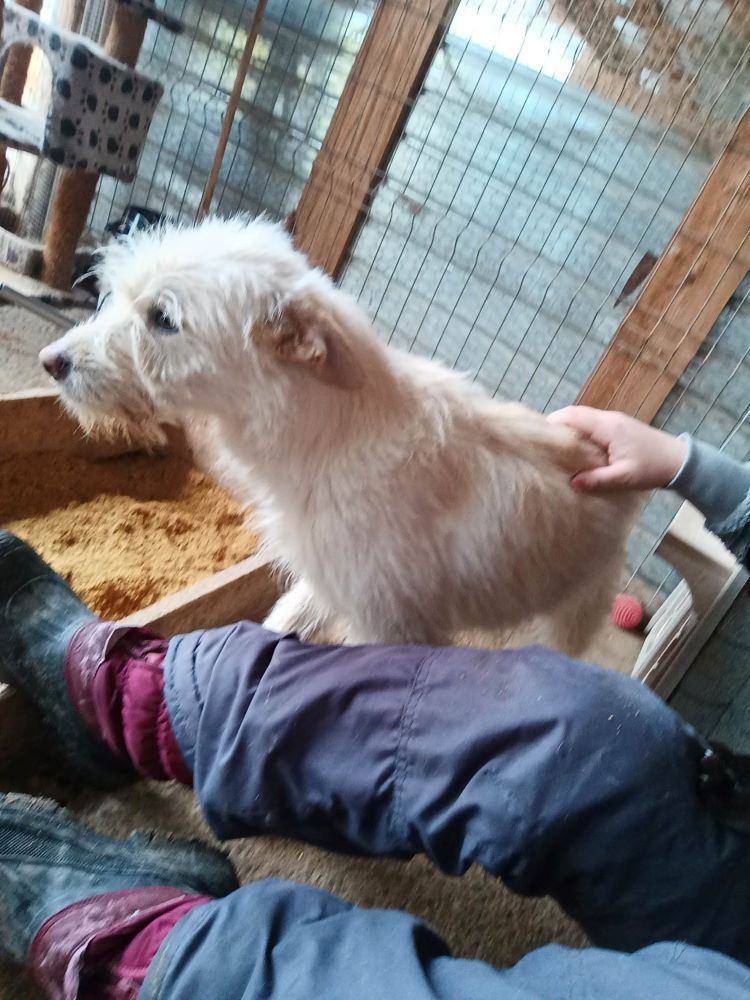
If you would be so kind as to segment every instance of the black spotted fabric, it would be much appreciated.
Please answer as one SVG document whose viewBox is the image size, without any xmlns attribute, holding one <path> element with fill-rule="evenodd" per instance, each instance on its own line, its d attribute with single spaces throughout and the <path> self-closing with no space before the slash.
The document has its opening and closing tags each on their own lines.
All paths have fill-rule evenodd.
<svg viewBox="0 0 750 1000">
<path fill-rule="evenodd" d="M 0 141 L 43 155 L 60 166 L 108 174 L 124 181 L 132 181 L 135 176 L 138 157 L 163 90 L 161 84 L 110 58 L 97 46 L 82 36 L 59 29 L 42 21 L 37 15 L 6 0 L 0 52 L 2 60 L 12 45 L 20 43 L 40 47 L 50 62 L 53 80 L 47 116 L 35 122 L 33 113 L 0 100 Z"/>
</svg>

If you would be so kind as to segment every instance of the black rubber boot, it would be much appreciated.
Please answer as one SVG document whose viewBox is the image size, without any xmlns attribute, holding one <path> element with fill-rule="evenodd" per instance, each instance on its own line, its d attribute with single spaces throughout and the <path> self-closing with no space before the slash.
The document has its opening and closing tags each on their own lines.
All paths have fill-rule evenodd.
<svg viewBox="0 0 750 1000">
<path fill-rule="evenodd" d="M 170 887 L 184 892 L 220 898 L 235 890 L 238 884 L 233 865 L 222 852 L 199 842 L 181 841 L 154 834 L 133 834 L 126 840 L 118 840 L 101 835 L 81 823 L 66 810 L 49 801 L 22 795 L 0 795 L 0 957 L 22 964 L 27 962 L 32 942 L 42 926 L 50 917 L 77 902 L 113 892 L 144 887 Z"/>
<path fill-rule="evenodd" d="M 706 743 L 699 767 L 699 792 L 705 803 L 723 822 L 744 832 L 750 833 L 750 756 L 736 753 L 721 743 L 712 741 Z"/>
<path fill-rule="evenodd" d="M 137 777 L 130 765 L 114 755 L 107 746 L 94 738 L 84 724 L 70 696 L 64 670 L 66 653 L 71 639 L 82 626 L 98 619 L 94 614 L 28 544 L 7 531 L 0 531 L 0 681 L 20 690 L 39 708 L 57 746 L 82 779 L 100 786 L 109 787 Z"/>
</svg>

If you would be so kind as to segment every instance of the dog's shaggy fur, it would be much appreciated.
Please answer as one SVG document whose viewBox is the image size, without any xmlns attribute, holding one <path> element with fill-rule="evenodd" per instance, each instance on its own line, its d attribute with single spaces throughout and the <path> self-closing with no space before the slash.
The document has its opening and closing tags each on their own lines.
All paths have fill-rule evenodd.
<svg viewBox="0 0 750 1000">
<path fill-rule="evenodd" d="M 580 650 L 603 619 L 621 570 L 624 544 L 637 504 L 634 496 L 599 498 L 579 494 L 570 487 L 570 475 L 600 458 L 572 432 L 519 405 L 493 402 L 464 377 L 382 344 L 358 306 L 299 253 L 279 225 L 239 218 L 228 221 L 211 219 L 192 229 L 171 228 L 135 236 L 104 251 L 99 274 L 106 298 L 98 314 L 43 351 L 47 358 L 65 353 L 72 366 L 60 384 L 63 401 L 87 428 L 110 421 L 156 437 L 159 422 L 192 423 L 216 477 L 254 506 L 268 547 L 294 583 L 266 620 L 270 627 L 312 637 L 343 621 L 348 642 L 446 642 L 462 629 L 506 629 L 540 616 L 549 624 L 544 640 L 571 653 Z"/>
</svg>

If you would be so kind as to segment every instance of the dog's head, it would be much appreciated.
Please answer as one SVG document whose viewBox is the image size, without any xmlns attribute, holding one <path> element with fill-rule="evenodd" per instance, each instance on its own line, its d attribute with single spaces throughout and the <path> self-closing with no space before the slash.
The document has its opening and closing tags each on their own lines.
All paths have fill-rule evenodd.
<svg viewBox="0 0 750 1000">
<path fill-rule="evenodd" d="M 304 375 L 343 389 L 355 388 L 361 375 L 340 323 L 326 303 L 337 294 L 326 277 L 311 268 L 281 228 L 266 221 L 238 218 L 230 220 L 210 219 L 193 228 L 164 228 L 136 234 L 103 250 L 98 270 L 102 292 L 96 314 L 41 351 L 39 360 L 58 383 L 62 400 L 87 430 L 97 425 L 116 425 L 143 435 L 158 436 L 158 424 L 180 420 L 188 412 L 220 413 L 277 391 L 280 383 Z"/>
</svg>

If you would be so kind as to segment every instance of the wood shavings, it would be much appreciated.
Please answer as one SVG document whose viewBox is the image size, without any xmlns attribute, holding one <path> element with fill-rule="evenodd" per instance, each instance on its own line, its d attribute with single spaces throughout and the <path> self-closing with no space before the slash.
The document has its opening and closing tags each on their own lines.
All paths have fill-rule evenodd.
<svg viewBox="0 0 750 1000">
<path fill-rule="evenodd" d="M 181 457 L 169 456 L 156 458 L 138 453 L 97 462 L 67 455 L 56 455 L 45 452 L 0 459 L 0 525 L 30 542 L 100 616 L 117 620 L 251 555 L 257 548 L 257 537 L 245 528 L 243 511 L 223 491 Z"/>
</svg>

